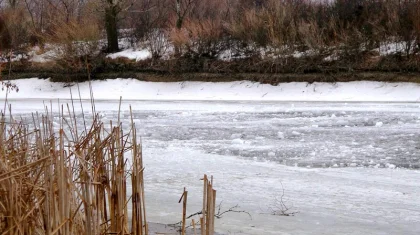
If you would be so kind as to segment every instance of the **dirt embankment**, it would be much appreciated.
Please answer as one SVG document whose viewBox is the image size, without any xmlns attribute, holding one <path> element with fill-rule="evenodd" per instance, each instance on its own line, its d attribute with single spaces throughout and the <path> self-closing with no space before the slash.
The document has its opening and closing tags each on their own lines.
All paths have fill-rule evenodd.
<svg viewBox="0 0 420 235">
<path fill-rule="evenodd" d="M 345 82 L 366 80 L 367 81 L 400 82 L 409 82 L 420 83 L 420 59 L 403 60 L 396 58 L 379 58 L 372 62 L 372 58 L 355 60 L 324 61 L 319 58 L 315 58 L 263 60 L 258 58 L 252 58 L 230 61 L 224 61 L 201 58 L 196 59 L 186 58 L 167 60 L 147 60 L 138 62 L 125 58 L 109 59 L 103 58 L 91 58 L 87 64 L 82 60 L 76 60 L 56 61 L 47 63 L 15 62 L 3 67 L 2 74 L 4 79 L 15 79 L 36 77 L 41 78 L 51 78 L 52 81 L 63 82 L 85 81 L 90 79 L 97 80 L 121 78 L 133 78 L 144 81 L 163 82 L 197 81 L 216 82 L 224 82 L 244 80 L 273 84 L 288 82 Z"/>
</svg>

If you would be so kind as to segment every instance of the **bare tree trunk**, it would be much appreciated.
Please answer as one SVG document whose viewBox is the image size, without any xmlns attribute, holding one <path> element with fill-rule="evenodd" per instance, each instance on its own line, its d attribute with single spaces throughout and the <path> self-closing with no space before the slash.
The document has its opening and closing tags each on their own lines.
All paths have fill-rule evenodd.
<svg viewBox="0 0 420 235">
<path fill-rule="evenodd" d="M 183 17 L 181 13 L 181 4 L 180 0 L 176 0 L 176 12 L 177 16 L 176 27 L 177 29 L 181 29 L 183 20 Z"/>
<path fill-rule="evenodd" d="M 10 0 L 8 1 L 9 3 L 11 8 L 14 9 L 16 8 L 17 4 L 17 0 Z"/>
<path fill-rule="evenodd" d="M 11 37 L 6 25 L 6 24 L 3 18 L 2 19 L 0 15 L 0 52 L 11 48 Z"/>
<path fill-rule="evenodd" d="M 105 10 L 105 22 L 107 37 L 107 52 L 115 52 L 119 51 L 118 40 L 117 18 L 118 14 L 118 10 L 117 6 L 113 5 L 110 4 Z"/>
<path fill-rule="evenodd" d="M 182 24 L 183 18 L 181 14 L 181 0 L 176 0 L 176 13 L 177 17 L 176 24 L 176 29 L 179 30 L 182 28 Z M 178 57 L 181 53 L 181 51 L 178 45 L 175 45 L 174 49 L 175 51 L 175 56 L 177 56 Z"/>
</svg>

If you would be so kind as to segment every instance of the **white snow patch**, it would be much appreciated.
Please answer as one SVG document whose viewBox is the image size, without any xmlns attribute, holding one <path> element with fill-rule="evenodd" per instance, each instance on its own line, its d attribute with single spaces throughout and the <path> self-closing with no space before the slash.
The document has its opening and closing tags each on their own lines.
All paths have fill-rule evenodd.
<svg viewBox="0 0 420 235">
<path fill-rule="evenodd" d="M 173 82 L 169 83 L 157 82 L 146 82 L 133 79 L 110 79 L 102 81 L 92 81 L 92 86 L 94 94 L 96 100 L 100 100 L 119 99 L 121 95 L 124 100 L 236 100 L 276 101 L 351 101 L 355 102 L 359 101 L 382 102 L 415 102 L 420 101 L 420 85 L 412 83 L 394 83 L 372 82 L 364 81 L 332 84 L 328 83 L 313 83 L 313 84 L 293 82 L 294 83 L 285 83 L 275 86 L 247 81 L 241 81 L 220 83 L 204 82 Z M 31 98 L 46 99 L 70 99 L 70 88 L 63 83 L 54 83 L 47 79 L 30 78 L 12 81 L 19 87 L 19 93 L 11 92 L 8 98 L 13 99 L 27 99 Z M 89 82 L 78 83 L 82 99 L 90 99 Z M 78 94 L 77 86 L 71 87 L 73 94 Z M 270 96 L 263 96 L 269 92 Z M 303 96 L 301 90 L 305 91 Z"/>
<path fill-rule="evenodd" d="M 232 134 L 230 138 L 233 139 L 239 139 L 243 137 L 243 134 L 239 133 L 234 133 L 236 134 Z"/>
<path fill-rule="evenodd" d="M 392 169 L 396 169 L 396 165 L 387 163 L 386 166 L 387 168 Z"/>
<path fill-rule="evenodd" d="M 52 45 L 46 44 L 43 50 L 40 47 L 36 46 L 32 48 L 32 50 L 28 53 L 29 57 L 29 61 L 39 63 L 43 63 L 51 61 L 58 56 L 58 52 L 56 51 Z"/>
<path fill-rule="evenodd" d="M 232 142 L 232 144 L 236 144 L 241 145 L 239 144 L 244 144 L 244 140 L 240 139 L 233 139 Z"/>
<path fill-rule="evenodd" d="M 336 51 L 335 53 L 328 56 L 323 59 L 325 61 L 331 62 L 332 61 L 336 61 L 340 58 L 338 54 L 337 53 Z"/>
<path fill-rule="evenodd" d="M 278 131 L 277 136 L 279 139 L 284 139 L 285 137 L 285 136 L 283 132 L 279 132 Z"/>
<path fill-rule="evenodd" d="M 136 50 L 131 48 L 132 49 L 123 50 L 123 51 L 107 55 L 107 59 L 108 58 L 114 59 L 122 57 L 135 60 L 138 61 L 144 60 L 150 58 L 152 56 L 149 50 L 145 49 L 140 50 Z"/>
<path fill-rule="evenodd" d="M 383 126 L 383 122 L 376 122 L 375 126 L 378 127 L 382 127 Z"/>
<path fill-rule="evenodd" d="M 295 136 L 297 136 L 301 135 L 301 133 L 296 131 L 292 131 L 292 133 L 291 134 Z"/>
<path fill-rule="evenodd" d="M 377 49 L 375 50 L 379 52 L 380 56 L 385 56 L 394 54 L 399 53 L 404 53 L 406 50 L 407 46 L 407 42 L 381 42 L 380 47 Z M 415 41 L 412 41 L 411 44 L 409 53 L 413 53 L 414 48 L 416 48 L 415 45 Z"/>
</svg>

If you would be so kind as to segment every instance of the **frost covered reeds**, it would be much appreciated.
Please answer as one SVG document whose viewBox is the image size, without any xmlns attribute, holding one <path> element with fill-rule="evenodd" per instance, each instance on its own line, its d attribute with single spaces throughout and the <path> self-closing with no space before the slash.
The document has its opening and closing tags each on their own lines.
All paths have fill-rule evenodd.
<svg viewBox="0 0 420 235">
<path fill-rule="evenodd" d="M 43 114 L 33 114 L 30 124 L 15 118 L 10 114 L 1 116 L 0 123 L 0 230 L 3 234 L 148 234 L 148 227 L 146 221 L 142 155 L 142 147 L 137 138 L 135 125 L 133 120 L 129 129 L 125 131 L 120 123 L 103 123 L 95 114 L 89 126 L 85 125 L 81 127 L 76 125 L 76 116 L 67 105 L 67 113 L 63 105 L 57 119 L 48 110 Z M 128 203 L 132 204 L 129 211 Z M 131 184 L 131 188 L 126 186 Z"/>
</svg>

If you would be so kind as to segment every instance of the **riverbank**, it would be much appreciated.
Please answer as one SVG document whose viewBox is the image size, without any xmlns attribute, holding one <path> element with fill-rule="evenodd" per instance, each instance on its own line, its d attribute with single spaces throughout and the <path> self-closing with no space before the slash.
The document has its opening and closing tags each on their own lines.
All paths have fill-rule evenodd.
<svg viewBox="0 0 420 235">
<path fill-rule="evenodd" d="M 328 83 L 316 82 L 312 83 L 300 82 L 281 83 L 276 85 L 264 84 L 259 82 L 243 81 L 219 82 L 194 82 L 190 81 L 174 82 L 148 82 L 135 79 L 118 79 L 96 80 L 91 82 L 67 83 L 54 82 L 50 79 L 29 78 L 11 81 L 19 88 L 19 92 L 12 91 L 8 95 L 8 99 L 68 99 L 72 98 L 90 99 L 90 85 L 92 89 L 96 100 L 106 100 L 123 98 L 125 100 L 191 100 L 214 101 L 218 100 L 233 101 L 289 101 L 344 102 L 420 102 L 420 85 L 416 83 L 395 83 L 364 81 Z"/>
<path fill-rule="evenodd" d="M 368 81 L 379 82 L 401 82 L 420 83 L 420 73 L 412 72 L 350 72 L 328 73 L 310 73 L 306 74 L 292 73 L 276 74 L 254 73 L 204 73 L 197 72 L 181 73 L 159 72 L 145 72 L 127 71 L 125 72 L 108 72 L 91 74 L 90 79 L 95 80 L 102 80 L 118 78 L 129 78 L 136 79 L 140 81 L 155 82 L 182 82 L 186 81 L 199 82 L 223 82 L 244 81 L 257 82 L 266 84 L 277 85 L 281 83 L 296 82 L 305 82 L 309 83 L 320 82 L 327 82 L 331 83 L 340 82 Z M 4 75 L 5 78 L 12 80 L 22 79 L 36 77 L 45 79 L 49 78 L 54 82 L 81 82 L 89 80 L 88 74 L 81 72 L 64 72 L 42 71 L 19 71 Z"/>
</svg>

